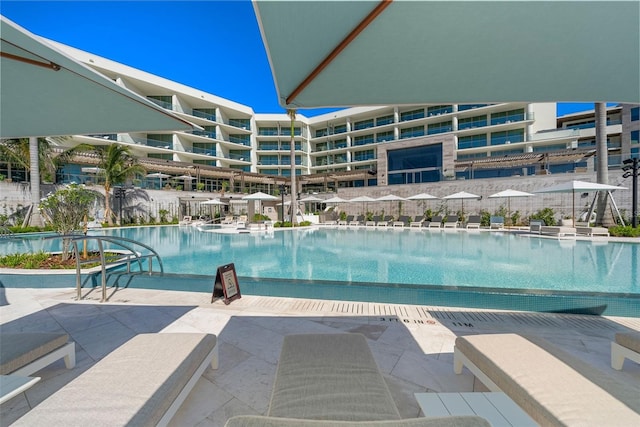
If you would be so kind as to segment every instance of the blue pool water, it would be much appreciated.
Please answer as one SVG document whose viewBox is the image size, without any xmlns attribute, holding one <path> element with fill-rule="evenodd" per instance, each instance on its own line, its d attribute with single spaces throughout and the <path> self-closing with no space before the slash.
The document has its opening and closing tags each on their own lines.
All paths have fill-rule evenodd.
<svg viewBox="0 0 640 427">
<path fill-rule="evenodd" d="M 234 262 L 238 274 L 254 294 L 305 297 L 332 297 L 336 299 L 420 303 L 434 303 L 434 294 L 416 297 L 425 288 L 448 291 L 442 304 L 490 307 L 506 294 L 517 294 L 521 300 L 533 294 L 540 295 L 612 295 L 621 300 L 634 300 L 634 307 L 640 307 L 640 244 L 549 239 L 499 232 L 487 232 L 350 229 L 320 229 L 277 230 L 272 233 L 227 234 L 201 231 L 194 227 L 142 227 L 91 231 L 129 238 L 149 245 L 160 254 L 166 273 L 214 276 L 219 266 Z M 51 249 L 49 240 L 27 239 L 0 242 L 0 254 Z M 155 277 L 148 287 L 164 286 Z M 475 300 L 488 297 L 492 304 Z M 168 287 L 179 288 L 174 279 Z M 601 304 L 596 300 L 579 304 Z M 325 285 L 312 291 L 313 284 Z M 464 300 L 453 304 L 451 298 Z M 475 293 L 482 288 L 482 297 Z"/>
</svg>

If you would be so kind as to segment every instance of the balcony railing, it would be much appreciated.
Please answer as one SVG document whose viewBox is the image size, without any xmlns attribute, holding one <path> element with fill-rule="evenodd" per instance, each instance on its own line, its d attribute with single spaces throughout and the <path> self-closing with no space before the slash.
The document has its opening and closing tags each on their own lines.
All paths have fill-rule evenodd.
<svg viewBox="0 0 640 427">
<path fill-rule="evenodd" d="M 212 121 L 216 121 L 216 117 L 215 113 L 206 112 L 195 109 L 192 110 L 192 115 L 196 117 L 203 118 Z"/>
<path fill-rule="evenodd" d="M 214 139 L 217 139 L 217 135 L 215 131 L 203 131 L 195 130 L 191 133 L 194 135 L 206 137 Z"/>
</svg>

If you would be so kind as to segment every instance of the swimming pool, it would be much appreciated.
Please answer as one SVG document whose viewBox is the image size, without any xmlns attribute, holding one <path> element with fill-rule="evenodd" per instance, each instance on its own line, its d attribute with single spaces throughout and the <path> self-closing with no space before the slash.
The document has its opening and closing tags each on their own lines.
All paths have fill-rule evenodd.
<svg viewBox="0 0 640 427">
<path fill-rule="evenodd" d="M 283 287 L 306 283 L 361 284 L 415 294 L 416 290 L 427 287 L 461 291 L 481 288 L 490 293 L 515 293 L 520 295 L 577 293 L 582 295 L 593 294 L 608 294 L 629 298 L 640 298 L 639 267 L 640 245 L 632 243 L 548 239 L 510 233 L 478 231 L 426 231 L 390 229 L 377 230 L 360 228 L 317 228 L 277 230 L 271 233 L 227 234 L 201 231 L 194 227 L 141 227 L 92 231 L 125 237 L 142 242 L 158 250 L 167 273 L 214 276 L 219 266 L 234 262 L 238 276 L 254 279 L 266 279 Z M 15 247 L 11 251 L 5 243 L 0 245 L 0 251 L 7 253 L 23 251 Z M 297 286 L 295 296 L 305 296 L 304 287 Z M 43 244 L 31 242 L 31 246 Z"/>
</svg>

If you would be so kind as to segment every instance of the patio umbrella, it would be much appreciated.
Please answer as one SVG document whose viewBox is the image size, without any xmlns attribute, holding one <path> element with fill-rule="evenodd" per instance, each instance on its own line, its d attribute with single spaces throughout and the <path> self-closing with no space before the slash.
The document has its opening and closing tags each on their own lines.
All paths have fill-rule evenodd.
<svg viewBox="0 0 640 427">
<path fill-rule="evenodd" d="M 366 195 L 364 196 L 359 196 L 349 200 L 349 202 L 353 202 L 355 203 L 362 202 L 363 204 L 363 215 L 366 214 L 366 204 L 369 202 L 374 202 L 377 200 Z"/>
<path fill-rule="evenodd" d="M 547 1 L 533 2 L 389 1 L 350 1 L 340 2 L 255 0 L 253 4 L 281 106 L 285 108 L 310 108 L 334 106 L 377 105 L 405 105 L 431 103 L 517 102 L 525 99 L 531 102 L 589 102 L 607 100 L 636 103 L 640 92 L 640 52 L 637 38 L 639 23 L 637 2 L 563 2 Z M 499 55 L 476 55 L 488 46 L 501 46 L 505 40 L 531 40 L 526 49 L 512 49 Z M 608 77 L 608 64 L 619 64 L 615 80 Z M 456 81 L 483 81 L 476 85 L 451 85 L 452 78 Z M 458 28 L 457 37 L 442 37 L 451 28 Z M 568 64 L 581 64 L 579 76 Z M 313 15 L 313 20 L 299 18 Z M 592 28 L 602 28 L 596 34 Z M 518 84 L 523 81 L 535 84 Z"/>
<path fill-rule="evenodd" d="M 349 201 L 337 196 L 334 196 L 334 197 L 321 201 L 324 203 L 345 203 Z"/>
<path fill-rule="evenodd" d="M 376 199 L 376 201 L 391 201 L 389 202 L 398 201 L 405 201 L 406 199 L 402 197 L 393 194 L 389 194 L 384 196 L 383 196 Z M 400 207 L 399 206 L 398 211 L 400 211 Z"/>
<path fill-rule="evenodd" d="M 422 193 L 407 197 L 407 200 L 429 200 L 438 199 L 438 197 L 432 195 L 427 193 Z"/>
<path fill-rule="evenodd" d="M 534 196 L 534 194 L 517 190 L 509 189 L 487 196 L 490 198 L 507 198 L 508 207 L 507 210 L 507 217 L 510 218 L 510 199 L 513 197 L 525 197 Z"/>
<path fill-rule="evenodd" d="M 259 201 L 257 202 L 266 201 L 270 201 L 279 200 L 279 198 L 278 197 L 261 192 L 256 192 L 243 197 L 242 198 L 243 200 L 252 201 Z M 258 211 L 260 214 L 262 213 L 261 206 L 259 203 L 259 207 Z"/>
<path fill-rule="evenodd" d="M 161 188 L 162 190 L 162 179 L 165 178 L 170 177 L 170 175 L 159 172 L 155 172 L 157 173 L 151 173 L 146 175 L 147 178 L 159 178 L 160 189 Z"/>
<path fill-rule="evenodd" d="M 441 199 L 448 200 L 455 200 L 460 199 L 461 201 L 461 214 L 463 218 L 464 216 L 464 200 L 467 199 L 479 199 L 480 197 L 481 196 L 470 193 L 462 191 L 462 192 L 455 193 L 444 197 Z"/>
<path fill-rule="evenodd" d="M 29 32 L 4 17 L 0 17 L 1 53 L 0 63 L 2 95 L 0 99 L 0 109 L 2 113 L 2 125 L 0 129 L 0 138 L 38 137 L 85 134 L 184 130 L 200 129 L 139 95 L 134 93 L 68 56 L 53 44 Z"/>
<path fill-rule="evenodd" d="M 575 193 L 579 192 L 608 191 L 620 189 L 628 189 L 625 187 L 616 186 L 612 185 L 604 184 L 573 180 L 534 191 L 534 193 L 572 193 L 572 217 L 575 221 Z"/>
<path fill-rule="evenodd" d="M 218 199 L 212 199 L 205 201 L 199 203 L 202 205 L 227 205 L 227 203 L 223 202 Z"/>
<path fill-rule="evenodd" d="M 313 196 L 308 196 L 299 200 L 301 202 L 319 202 L 323 201 L 323 200 L 317 197 Z"/>
</svg>

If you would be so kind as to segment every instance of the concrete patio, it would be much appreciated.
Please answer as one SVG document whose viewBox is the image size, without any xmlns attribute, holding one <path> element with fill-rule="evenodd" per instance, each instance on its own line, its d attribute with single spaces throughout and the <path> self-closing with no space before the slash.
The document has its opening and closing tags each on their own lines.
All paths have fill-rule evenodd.
<svg viewBox="0 0 640 427">
<path fill-rule="evenodd" d="M 610 342 L 617 331 L 640 330 L 640 318 L 610 317 L 499 311 L 406 305 L 265 297 L 246 295 L 226 306 L 221 300 L 210 304 L 211 294 L 201 293 L 131 289 L 111 290 L 109 302 L 100 304 L 98 292 L 91 292 L 84 301 L 76 302 L 74 289 L 26 289 L 0 288 L 0 331 L 66 331 L 76 343 L 77 365 L 70 371 L 59 361 L 37 373 L 43 379 L 29 390 L 0 406 L 0 425 L 7 426 L 90 367 L 94 363 L 137 334 L 148 332 L 183 332 L 200 331 L 217 334 L 220 340 L 220 368 L 207 370 L 171 423 L 176 426 L 223 426 L 229 417 L 241 414 L 265 414 L 267 409 L 283 336 L 292 333 L 319 333 L 360 332 L 366 336 L 377 362 L 384 374 L 403 417 L 410 418 L 422 415 L 414 397 L 415 392 L 463 392 L 483 389 L 467 371 L 459 376 L 453 373 L 453 345 L 457 335 L 499 332 L 529 333 L 542 336 L 623 382 L 640 383 L 640 365 L 627 361 L 621 373 L 610 368 Z M 87 396 L 87 399 L 100 399 L 100 396 Z"/>
</svg>

